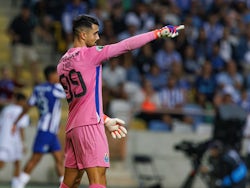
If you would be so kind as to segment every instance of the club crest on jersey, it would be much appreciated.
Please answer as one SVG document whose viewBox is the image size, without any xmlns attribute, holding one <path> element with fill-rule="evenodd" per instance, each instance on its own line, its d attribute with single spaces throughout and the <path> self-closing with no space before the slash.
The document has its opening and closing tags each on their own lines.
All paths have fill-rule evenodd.
<svg viewBox="0 0 250 188">
<path fill-rule="evenodd" d="M 107 164 L 109 161 L 109 157 L 107 153 L 105 153 L 104 160 Z"/>
<path fill-rule="evenodd" d="M 49 148 L 49 145 L 44 145 L 42 149 L 44 153 L 45 152 L 48 152 Z"/>
<path fill-rule="evenodd" d="M 102 50 L 104 46 L 96 46 L 96 50 L 99 51 L 101 51 Z"/>
</svg>

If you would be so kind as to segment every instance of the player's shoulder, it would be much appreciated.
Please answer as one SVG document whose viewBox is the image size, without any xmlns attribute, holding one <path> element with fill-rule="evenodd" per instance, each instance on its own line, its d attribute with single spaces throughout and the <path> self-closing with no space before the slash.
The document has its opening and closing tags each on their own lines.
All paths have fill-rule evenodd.
<svg viewBox="0 0 250 188">
<path fill-rule="evenodd" d="M 52 84 L 48 82 L 45 82 L 41 83 L 35 86 L 33 90 L 33 93 L 42 92 L 50 92 L 53 88 L 54 87 L 53 84 Z"/>
<path fill-rule="evenodd" d="M 55 89 L 62 90 L 63 91 L 64 90 L 61 84 L 59 83 L 55 83 L 54 86 Z"/>
<path fill-rule="evenodd" d="M 68 51 L 61 57 L 57 66 L 57 71 L 59 72 L 70 67 L 71 66 L 72 66 L 71 62 L 74 62 L 77 58 L 81 57 L 81 54 L 85 52 L 84 47 L 79 47 L 75 48 L 72 48 L 68 49 Z M 87 48 L 86 46 L 85 48 Z"/>
<path fill-rule="evenodd" d="M 23 108 L 21 106 L 13 103 L 12 103 L 8 105 L 4 108 L 9 109 L 14 109 Z"/>
<path fill-rule="evenodd" d="M 102 52 L 105 46 L 95 45 L 97 46 L 87 47 L 83 47 L 82 50 L 83 53 L 87 53 L 88 54 L 92 52 L 92 53 L 101 52 Z"/>
<path fill-rule="evenodd" d="M 11 112 L 9 113 L 14 113 L 21 110 L 23 108 L 21 106 L 14 104 L 11 104 L 7 105 L 5 108 L 4 106 L 3 112 L 7 113 Z"/>
<path fill-rule="evenodd" d="M 39 88 L 44 86 L 46 84 L 44 83 L 40 83 L 36 85 L 34 85 L 33 89 L 35 90 Z"/>
<path fill-rule="evenodd" d="M 95 50 L 99 52 L 103 50 L 104 48 L 104 46 L 95 46 Z"/>
<path fill-rule="evenodd" d="M 53 90 L 53 95 L 58 98 L 65 98 L 66 96 L 65 92 L 61 84 L 60 83 L 56 83 L 55 85 L 54 83 Z"/>
</svg>

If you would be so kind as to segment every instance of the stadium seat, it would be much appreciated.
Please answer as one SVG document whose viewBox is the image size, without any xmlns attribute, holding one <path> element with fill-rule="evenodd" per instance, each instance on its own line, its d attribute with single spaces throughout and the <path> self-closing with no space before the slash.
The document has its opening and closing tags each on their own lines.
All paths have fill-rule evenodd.
<svg viewBox="0 0 250 188">
<path fill-rule="evenodd" d="M 147 124 L 143 119 L 133 118 L 135 119 L 131 120 L 130 127 L 130 129 L 137 130 L 147 130 Z"/>
<path fill-rule="evenodd" d="M 136 175 L 138 180 L 139 188 L 162 188 L 161 181 L 162 179 L 158 173 L 157 169 L 153 160 L 151 156 L 145 155 L 134 155 L 133 158 L 133 164 Z"/>
<path fill-rule="evenodd" d="M 148 125 L 150 131 L 157 131 L 155 132 L 160 131 L 165 131 L 167 132 L 171 130 L 170 126 L 162 121 L 158 120 L 151 120 Z"/>
</svg>

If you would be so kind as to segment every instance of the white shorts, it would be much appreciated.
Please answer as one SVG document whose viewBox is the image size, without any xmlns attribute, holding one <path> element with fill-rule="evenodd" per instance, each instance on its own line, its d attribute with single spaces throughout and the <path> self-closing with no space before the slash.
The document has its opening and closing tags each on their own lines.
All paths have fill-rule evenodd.
<svg viewBox="0 0 250 188">
<path fill-rule="evenodd" d="M 20 146 L 10 147 L 1 147 L 0 150 L 0 161 L 7 162 L 13 162 L 19 160 L 21 160 L 23 156 L 22 146 L 18 145 Z"/>
<path fill-rule="evenodd" d="M 20 44 L 16 44 L 13 46 L 12 53 L 12 60 L 14 65 L 20 65 L 26 61 L 30 62 L 28 63 L 36 62 L 38 59 L 38 55 L 36 51 L 33 46 L 29 46 Z"/>
</svg>

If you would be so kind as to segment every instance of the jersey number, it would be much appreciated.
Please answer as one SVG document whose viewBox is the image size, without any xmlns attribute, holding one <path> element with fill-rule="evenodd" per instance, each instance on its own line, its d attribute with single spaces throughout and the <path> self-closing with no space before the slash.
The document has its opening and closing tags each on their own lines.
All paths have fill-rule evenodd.
<svg viewBox="0 0 250 188">
<path fill-rule="evenodd" d="M 66 77 L 64 74 L 60 75 L 60 82 L 62 85 L 66 93 L 67 97 L 67 100 L 69 104 L 73 99 L 74 98 L 78 98 L 85 95 L 86 93 L 86 86 L 82 77 L 81 73 L 75 70 L 76 69 L 71 69 L 73 70 L 70 70 L 68 75 Z M 80 91 L 76 92 L 71 89 L 72 86 L 77 86 L 78 89 L 80 86 Z"/>
<path fill-rule="evenodd" d="M 38 92 L 37 102 L 38 108 L 39 106 L 40 114 L 43 115 L 44 115 L 49 112 L 49 106 L 48 108 L 49 104 L 47 103 L 49 103 L 47 98 L 45 97 L 43 92 Z"/>
</svg>

